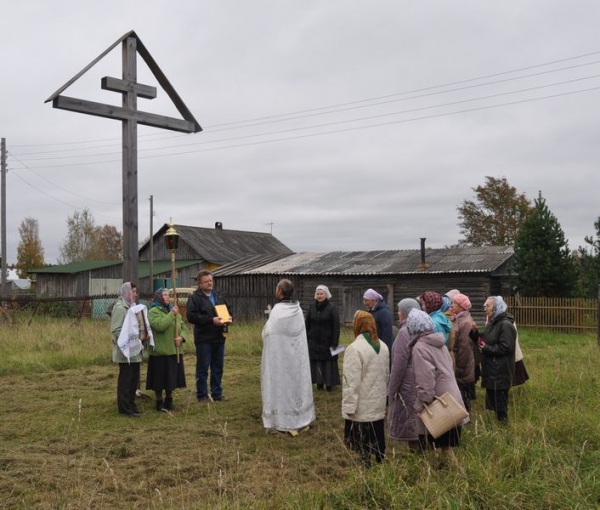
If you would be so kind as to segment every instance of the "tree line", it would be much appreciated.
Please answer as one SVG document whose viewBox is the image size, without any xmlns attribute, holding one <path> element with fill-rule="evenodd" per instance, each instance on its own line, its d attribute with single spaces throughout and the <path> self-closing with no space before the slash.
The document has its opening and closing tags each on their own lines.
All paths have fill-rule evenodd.
<svg viewBox="0 0 600 510">
<path fill-rule="evenodd" d="M 549 208 L 541 193 L 532 203 L 525 195 L 509 184 L 505 177 L 497 178 L 486 175 L 485 183 L 471 189 L 475 194 L 475 198 L 463 200 L 457 208 L 461 238 L 457 245 L 478 246 L 513 246 L 515 253 L 514 271 L 517 276 L 517 290 L 522 296 L 539 297 L 597 297 L 600 280 L 600 216 L 594 224 L 596 234 L 584 237 L 585 245 L 570 251 L 563 231 L 558 220 Z M 123 234 L 112 225 L 96 225 L 92 212 L 86 208 L 67 217 L 67 235 L 60 248 L 58 263 L 63 264 L 81 261 L 122 260 Z M 33 218 L 25 218 L 19 227 L 20 241 L 18 246 L 16 267 L 20 278 L 26 277 L 28 271 L 45 266 L 44 252 L 39 236 L 39 222 Z"/>
<path fill-rule="evenodd" d="M 510 185 L 505 177 L 497 178 L 486 176 L 484 184 L 471 189 L 475 192 L 475 199 L 463 201 L 458 207 L 460 232 L 464 236 L 458 243 L 462 245 L 485 246 L 513 246 L 515 253 L 514 271 L 517 276 L 517 290 L 520 295 L 531 297 L 598 297 L 598 286 L 600 282 L 600 216 L 595 223 L 595 235 L 584 237 L 585 245 L 571 252 L 560 223 L 548 206 L 540 191 L 538 197 L 531 203 L 527 197 Z"/>
<path fill-rule="evenodd" d="M 96 225 L 93 213 L 86 207 L 81 211 L 77 211 L 67 218 L 67 234 L 60 248 L 58 260 L 59 265 L 83 261 L 117 261 L 122 259 L 123 235 L 112 225 Z M 20 241 L 17 248 L 17 261 L 15 265 L 19 278 L 26 278 L 28 271 L 45 266 L 44 251 L 39 235 L 39 224 L 37 219 L 29 217 L 23 220 L 19 227 Z"/>
</svg>

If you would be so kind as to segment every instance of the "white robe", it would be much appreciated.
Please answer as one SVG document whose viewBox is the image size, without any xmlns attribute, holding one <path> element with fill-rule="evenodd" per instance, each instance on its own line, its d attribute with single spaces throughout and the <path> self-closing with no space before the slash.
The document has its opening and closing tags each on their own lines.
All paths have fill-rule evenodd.
<svg viewBox="0 0 600 510">
<path fill-rule="evenodd" d="M 261 371 L 261 387 L 263 407 L 262 417 L 265 428 L 283 431 L 292 431 L 305 427 L 315 420 L 309 356 L 304 318 L 299 302 L 279 302 L 273 308 L 262 332 L 263 344 Z"/>
</svg>

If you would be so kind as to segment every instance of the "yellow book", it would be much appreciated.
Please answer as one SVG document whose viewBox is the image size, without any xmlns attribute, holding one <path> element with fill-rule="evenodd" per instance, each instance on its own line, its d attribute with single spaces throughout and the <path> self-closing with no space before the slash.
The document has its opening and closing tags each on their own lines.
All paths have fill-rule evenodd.
<svg viewBox="0 0 600 510">
<path fill-rule="evenodd" d="M 227 324 L 232 322 L 232 318 L 228 310 L 226 305 L 222 304 L 218 305 L 215 305 L 215 309 L 218 317 L 222 320 L 222 322 Z"/>
</svg>

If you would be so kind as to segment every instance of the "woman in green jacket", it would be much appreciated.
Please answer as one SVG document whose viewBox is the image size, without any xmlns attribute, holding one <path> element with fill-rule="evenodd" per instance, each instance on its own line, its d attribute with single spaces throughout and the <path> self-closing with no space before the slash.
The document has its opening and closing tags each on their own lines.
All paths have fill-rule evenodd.
<svg viewBox="0 0 600 510">
<path fill-rule="evenodd" d="M 150 307 L 148 317 L 151 326 L 155 344 L 154 350 L 150 351 L 147 374 L 146 389 L 155 391 L 156 400 L 156 411 L 174 411 L 172 393 L 174 389 L 186 387 L 183 357 L 180 353 L 178 357 L 176 347 L 181 347 L 182 343 L 186 341 L 187 335 L 184 322 L 177 307 L 170 304 L 169 289 L 161 288 L 154 293 L 154 300 Z M 166 393 L 163 401 L 163 391 Z"/>
</svg>

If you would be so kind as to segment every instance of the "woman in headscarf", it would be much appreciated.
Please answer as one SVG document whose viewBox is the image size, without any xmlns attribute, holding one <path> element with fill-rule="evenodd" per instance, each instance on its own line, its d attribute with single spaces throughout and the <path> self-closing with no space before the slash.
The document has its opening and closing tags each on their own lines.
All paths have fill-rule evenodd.
<svg viewBox="0 0 600 510">
<path fill-rule="evenodd" d="M 442 334 L 435 331 L 435 326 L 430 316 L 422 310 L 410 310 L 407 320 L 407 329 L 411 339 L 409 345 L 412 350 L 413 369 L 417 398 L 415 404 L 415 413 L 423 410 L 425 404 L 430 404 L 434 401 L 436 396 L 441 396 L 448 391 L 457 402 L 462 404 L 462 398 L 455 378 L 450 355 L 444 344 L 444 338 Z M 461 425 L 453 428 L 436 439 L 429 434 L 423 422 L 419 419 L 418 424 L 419 441 L 421 448 L 439 448 L 444 452 L 451 454 L 452 447 L 460 446 Z M 462 421 L 462 425 L 468 422 L 468 418 Z"/>
<path fill-rule="evenodd" d="M 118 340 L 126 317 L 130 307 L 135 306 L 135 300 L 131 282 L 125 282 L 121 287 L 119 293 L 119 297 L 112 310 L 111 315 L 111 328 L 113 348 L 112 355 L 113 362 L 118 363 L 119 367 L 119 372 L 117 386 L 117 400 L 119 413 L 132 418 L 139 418 L 140 413 L 135 402 L 135 397 L 140 375 L 140 367 L 142 359 L 141 352 L 127 358 L 118 345 Z"/>
<path fill-rule="evenodd" d="M 440 333 L 444 336 L 445 344 L 448 348 L 449 345 L 450 333 L 452 329 L 452 324 L 448 318 L 444 314 L 441 309 L 443 304 L 442 296 L 438 293 L 433 291 L 427 291 L 418 297 L 423 311 L 430 315 L 435 325 L 436 331 Z"/>
<path fill-rule="evenodd" d="M 156 411 L 175 411 L 172 394 L 175 388 L 185 388 L 186 384 L 183 359 L 182 355 L 177 356 L 177 347 L 181 347 L 182 343 L 186 341 L 187 334 L 184 322 L 180 316 L 178 306 L 171 306 L 168 288 L 160 288 L 154 292 L 154 300 L 150 307 L 149 314 L 149 322 L 154 336 L 155 348 L 150 352 L 147 375 L 146 389 L 155 391 Z M 163 400 L 163 390 L 166 394 Z"/>
<path fill-rule="evenodd" d="M 383 460 L 385 453 L 385 443 L 384 420 L 386 408 L 386 398 L 389 375 L 389 352 L 386 344 L 379 340 L 373 315 L 364 311 L 357 311 L 354 317 L 353 328 L 356 339 L 346 349 L 343 364 L 342 414 L 345 420 L 344 440 L 349 447 L 359 453 L 364 464 L 370 466 L 372 455 L 378 463 Z"/>
<path fill-rule="evenodd" d="M 469 336 L 473 328 L 474 322 L 470 314 L 471 304 L 469 299 L 466 295 L 459 293 L 454 296 L 452 306 L 454 318 L 453 330 L 454 344 L 452 348 L 452 352 L 454 361 L 454 372 L 463 400 L 466 410 L 471 412 L 471 399 L 475 398 L 475 362 L 473 350 L 474 344 Z"/>
<path fill-rule="evenodd" d="M 315 292 L 315 301 L 309 308 L 305 321 L 308 344 L 312 383 L 317 385 L 318 390 L 324 387 L 329 391 L 340 384 L 340 380 L 337 355 L 332 356 L 331 349 L 338 347 L 340 332 L 340 321 L 338 311 L 330 300 L 332 296 L 328 288 L 324 285 L 318 285 Z"/>
<path fill-rule="evenodd" d="M 383 296 L 370 287 L 363 295 L 363 303 L 367 309 L 373 316 L 375 320 L 378 336 L 387 346 L 390 352 L 394 340 L 393 325 L 393 320 L 391 311 L 384 299 Z"/>
<path fill-rule="evenodd" d="M 406 443 L 411 450 L 419 450 L 417 427 L 417 418 L 414 411 L 416 399 L 416 391 L 414 382 L 412 358 L 409 343 L 410 339 L 406 325 L 408 314 L 413 309 L 421 309 L 417 300 L 411 298 L 407 298 L 398 302 L 399 330 L 392 347 L 390 379 L 388 389 L 388 399 L 389 403 L 388 416 L 388 432 L 390 439 L 401 442 Z"/>
<path fill-rule="evenodd" d="M 498 422 L 507 423 L 508 419 L 508 408 L 509 390 L 512 385 L 515 372 L 515 349 L 517 332 L 514 326 L 514 318 L 507 311 L 507 306 L 501 296 L 487 297 L 484 307 L 487 318 L 487 323 L 483 336 L 479 341 L 482 357 L 482 385 L 486 390 L 486 409 L 495 411 Z"/>
</svg>

